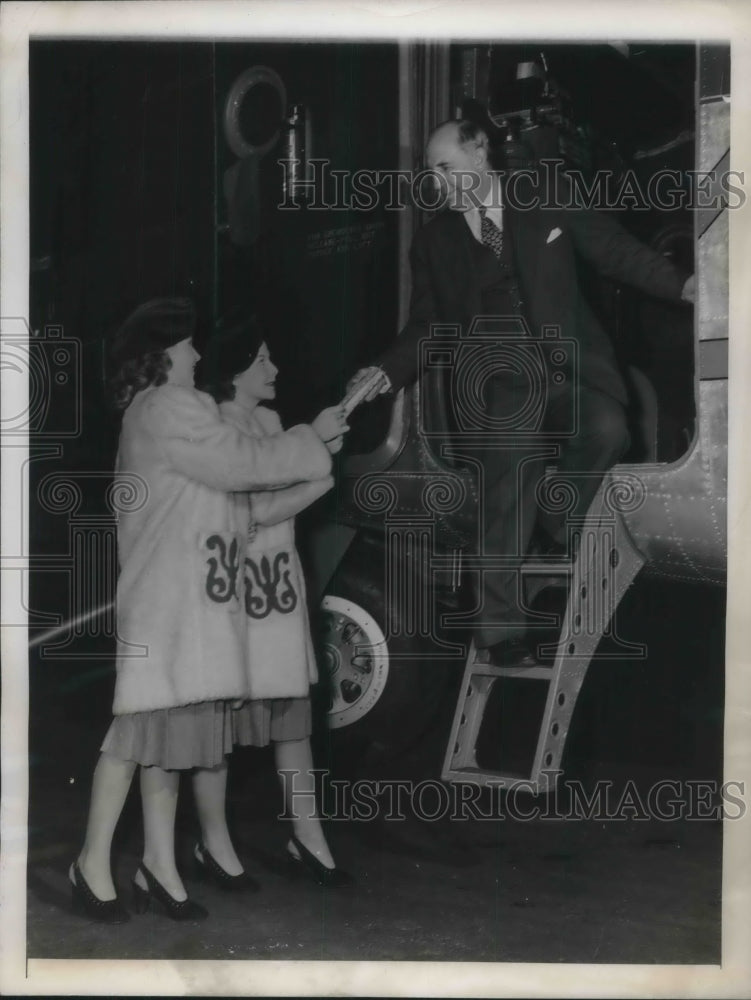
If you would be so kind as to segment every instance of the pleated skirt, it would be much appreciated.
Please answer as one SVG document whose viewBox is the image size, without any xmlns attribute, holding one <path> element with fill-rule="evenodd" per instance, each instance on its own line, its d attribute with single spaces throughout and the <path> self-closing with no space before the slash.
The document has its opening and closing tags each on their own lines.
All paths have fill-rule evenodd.
<svg viewBox="0 0 751 1000">
<path fill-rule="evenodd" d="M 194 768 L 212 768 L 222 763 L 235 746 L 265 746 L 270 743 L 304 739 L 310 737 L 312 730 L 312 711 L 309 697 L 247 701 L 236 707 L 232 701 L 203 702 L 169 709 L 115 716 L 101 747 L 102 752 L 121 760 L 134 762 L 143 766 L 157 766 L 165 770 L 186 770 Z"/>
</svg>

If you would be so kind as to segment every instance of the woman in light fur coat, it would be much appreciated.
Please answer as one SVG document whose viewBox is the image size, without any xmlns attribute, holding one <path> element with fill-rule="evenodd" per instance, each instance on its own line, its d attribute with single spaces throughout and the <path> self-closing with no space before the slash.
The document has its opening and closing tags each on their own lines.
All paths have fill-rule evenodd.
<svg viewBox="0 0 751 1000">
<path fill-rule="evenodd" d="M 315 802 L 315 784 L 311 746 L 312 715 L 309 688 L 318 678 L 309 629 L 304 577 L 295 546 L 294 517 L 325 493 L 333 484 L 332 477 L 272 490 L 256 490 L 236 495 L 238 516 L 249 528 L 245 556 L 245 609 L 248 644 L 247 674 L 251 701 L 238 712 L 236 726 L 239 744 L 263 746 L 273 742 L 277 766 L 282 780 L 287 814 L 292 818 L 293 834 L 286 848 L 291 868 L 327 887 L 344 886 L 352 883 L 351 875 L 337 868 L 323 832 Z M 208 342 L 196 370 L 196 384 L 214 397 L 226 422 L 254 441 L 271 440 L 283 430 L 277 412 L 262 404 L 274 400 L 277 369 L 272 362 L 261 329 L 252 321 Z M 341 443 L 330 443 L 336 451 Z"/>
<path fill-rule="evenodd" d="M 143 911 L 153 899 L 173 919 L 201 919 L 208 913 L 188 898 L 174 859 L 174 824 L 180 770 L 195 769 L 193 784 L 202 834 L 201 865 L 225 887 L 252 888 L 256 885 L 244 872 L 229 837 L 225 817 L 226 758 L 234 739 L 232 701 L 248 696 L 241 563 L 246 531 L 228 491 L 328 480 L 331 451 L 346 426 L 342 412 L 332 408 L 323 412 L 311 426 L 301 425 L 261 440 L 250 438 L 222 420 L 213 398 L 193 388 L 195 312 L 188 299 L 159 299 L 139 307 L 114 336 L 109 351 L 118 370 L 113 382 L 116 405 L 123 413 L 116 472 L 140 479 L 142 495 L 118 519 L 119 574 L 117 597 L 117 673 L 112 723 L 95 770 L 85 844 L 69 873 L 75 907 L 100 922 L 122 922 L 130 918 L 115 889 L 110 868 L 111 842 L 136 766 L 140 764 L 145 853 L 133 883 L 137 910 Z"/>
</svg>

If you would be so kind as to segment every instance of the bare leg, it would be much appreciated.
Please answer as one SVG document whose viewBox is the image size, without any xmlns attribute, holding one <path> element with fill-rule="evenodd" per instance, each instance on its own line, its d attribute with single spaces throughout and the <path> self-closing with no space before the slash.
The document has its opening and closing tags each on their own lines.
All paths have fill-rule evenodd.
<svg viewBox="0 0 751 1000">
<path fill-rule="evenodd" d="M 102 752 L 94 772 L 91 798 L 84 844 L 78 859 L 81 873 L 94 894 L 101 900 L 111 900 L 117 898 L 111 872 L 111 848 L 114 832 L 125 802 L 136 766 L 134 762 L 120 760 Z"/>
<path fill-rule="evenodd" d="M 214 768 L 203 768 L 196 770 L 193 779 L 193 788 L 202 835 L 203 844 L 218 864 L 230 875 L 240 875 L 243 869 L 232 844 L 226 821 L 226 787 L 228 770 L 227 762 Z"/>
<path fill-rule="evenodd" d="M 278 771 L 293 772 L 282 776 L 282 782 L 287 813 L 293 817 L 293 828 L 296 836 L 302 843 L 325 867 L 334 868 L 335 864 L 324 835 L 315 801 L 315 778 L 313 772 L 313 761 L 310 740 L 306 738 L 298 741 L 283 741 L 275 744 L 275 754 Z M 293 844 L 289 844 L 291 853 L 298 854 Z"/>
<path fill-rule="evenodd" d="M 144 849 L 143 862 L 153 875 L 176 900 L 181 901 L 188 897 L 176 867 L 175 854 L 175 820 L 180 771 L 167 771 L 155 766 L 141 768 L 141 790 L 144 824 Z M 148 888 L 139 871 L 136 876 L 136 882 L 143 888 Z"/>
</svg>

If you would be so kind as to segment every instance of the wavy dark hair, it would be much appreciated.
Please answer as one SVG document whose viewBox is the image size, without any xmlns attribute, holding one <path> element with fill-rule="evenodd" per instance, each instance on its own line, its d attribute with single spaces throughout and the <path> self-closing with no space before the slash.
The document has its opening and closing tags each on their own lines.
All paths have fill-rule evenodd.
<svg viewBox="0 0 751 1000">
<path fill-rule="evenodd" d="M 191 299 L 180 297 L 163 297 L 149 300 L 140 305 L 114 330 L 105 339 L 105 346 L 112 375 L 108 381 L 110 400 L 115 410 L 121 412 L 127 408 L 136 393 L 152 385 L 158 386 L 166 383 L 171 364 L 167 349 L 183 340 L 193 338 L 196 325 L 196 310 Z"/>
<path fill-rule="evenodd" d="M 234 382 L 235 377 L 243 372 L 252 364 L 264 342 L 268 343 L 267 337 L 254 316 L 249 319 L 227 328 L 221 328 L 205 345 L 195 369 L 195 387 L 212 396 L 217 403 L 234 399 L 236 393 Z"/>
<path fill-rule="evenodd" d="M 108 393 L 110 404 L 117 413 L 122 413 L 130 404 L 136 393 L 152 385 L 157 386 L 164 384 L 167 380 L 167 374 L 173 364 L 165 351 L 152 351 L 143 355 L 122 362 L 117 371 L 108 381 Z"/>
<path fill-rule="evenodd" d="M 218 403 L 234 399 L 236 391 L 234 384 L 234 378 L 242 369 L 227 375 L 219 373 L 206 357 L 202 355 L 195 368 L 195 384 L 196 388 L 210 395 Z"/>
</svg>

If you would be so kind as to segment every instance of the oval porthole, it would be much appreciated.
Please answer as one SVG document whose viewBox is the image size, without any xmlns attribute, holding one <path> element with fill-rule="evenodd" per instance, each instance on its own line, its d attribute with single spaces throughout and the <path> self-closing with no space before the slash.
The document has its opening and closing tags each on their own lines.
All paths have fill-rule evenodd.
<svg viewBox="0 0 751 1000">
<path fill-rule="evenodd" d="M 264 66 L 255 66 L 246 70 L 237 77 L 227 96 L 224 109 L 224 132 L 226 141 L 234 154 L 242 159 L 252 155 L 263 156 L 275 146 L 279 138 L 280 125 L 286 110 L 287 103 L 286 88 L 281 78 L 274 70 Z"/>
</svg>

